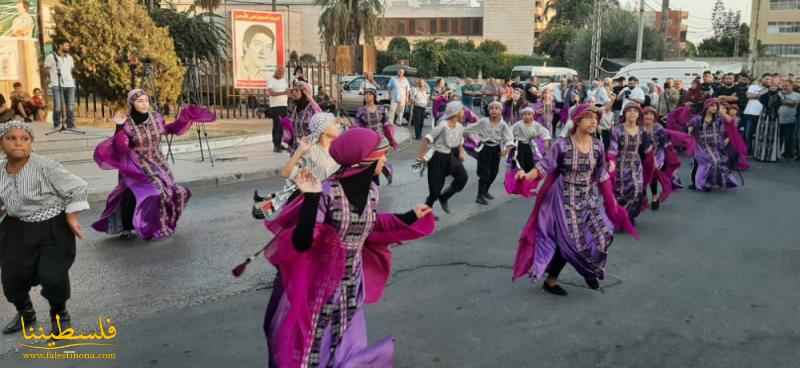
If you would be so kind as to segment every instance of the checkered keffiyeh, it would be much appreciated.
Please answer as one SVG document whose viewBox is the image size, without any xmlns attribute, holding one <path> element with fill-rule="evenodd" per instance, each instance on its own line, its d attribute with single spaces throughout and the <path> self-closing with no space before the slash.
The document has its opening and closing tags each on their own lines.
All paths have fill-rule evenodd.
<svg viewBox="0 0 800 368">
<path fill-rule="evenodd" d="M 32 124 L 28 123 L 18 120 L 13 120 L 8 122 L 0 124 L 0 137 L 4 136 L 12 129 L 20 129 L 24 130 L 33 138 L 34 134 L 33 132 L 33 128 Z"/>
<path fill-rule="evenodd" d="M 325 112 L 321 112 L 313 115 L 310 120 L 309 125 L 311 144 L 317 143 L 324 132 L 331 126 L 336 122 L 336 118 L 333 114 Z"/>
</svg>

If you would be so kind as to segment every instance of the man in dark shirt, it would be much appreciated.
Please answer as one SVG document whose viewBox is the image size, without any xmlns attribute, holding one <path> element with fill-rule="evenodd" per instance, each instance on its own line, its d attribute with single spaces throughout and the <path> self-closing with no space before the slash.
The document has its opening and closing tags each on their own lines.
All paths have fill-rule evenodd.
<svg viewBox="0 0 800 368">
<path fill-rule="evenodd" d="M 705 95 L 704 97 L 707 98 L 712 97 L 716 95 L 716 86 L 715 81 L 713 75 L 710 71 L 704 71 L 702 79 L 701 88 Z"/>
<path fill-rule="evenodd" d="M 1 93 L 0 95 L 0 123 L 4 123 L 9 121 L 13 119 L 15 114 L 12 108 L 8 106 L 6 106 L 6 102 L 5 98 Z"/>
<path fill-rule="evenodd" d="M 738 76 L 738 80 L 735 86 L 735 92 L 737 99 L 737 103 L 739 107 L 739 112 L 740 116 L 744 111 L 748 101 L 747 95 L 747 91 L 751 82 L 749 77 L 743 73 Z"/>
<path fill-rule="evenodd" d="M 538 92 L 539 84 L 538 77 L 532 76 L 529 82 L 523 86 L 525 93 L 525 98 L 530 104 L 534 104 L 538 101 L 539 91 Z"/>
<path fill-rule="evenodd" d="M 612 89 L 613 94 L 616 96 L 616 99 L 612 105 L 612 110 L 615 115 L 615 120 L 616 122 L 622 108 L 622 104 L 623 100 L 619 95 L 621 91 L 625 88 L 625 81 L 626 81 L 625 77 L 619 77 L 614 81 L 614 85 Z"/>
<path fill-rule="evenodd" d="M 722 103 L 734 104 L 738 104 L 738 97 L 736 93 L 736 86 L 734 83 L 734 77 L 732 73 L 727 73 L 722 77 L 722 81 L 720 85 L 715 90 L 714 96 Z"/>
</svg>

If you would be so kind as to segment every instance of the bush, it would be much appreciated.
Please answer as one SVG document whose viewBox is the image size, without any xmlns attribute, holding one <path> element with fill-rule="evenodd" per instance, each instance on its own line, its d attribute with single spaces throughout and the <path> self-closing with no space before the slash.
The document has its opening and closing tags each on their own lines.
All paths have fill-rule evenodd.
<svg viewBox="0 0 800 368">
<path fill-rule="evenodd" d="M 103 1 L 97 0 L 75 0 L 66 5 L 55 7 L 53 18 L 55 22 L 54 39 L 58 41 L 69 41 L 73 47 L 72 52 L 76 61 L 75 70 L 75 77 L 81 87 L 99 96 L 119 102 L 125 101 L 130 84 L 130 72 L 127 63 L 127 51 L 133 51 L 139 59 L 151 58 L 157 77 L 154 82 L 157 91 L 147 91 L 158 96 L 163 100 L 176 101 L 181 91 L 184 69 L 179 63 L 172 39 L 167 29 L 156 26 L 144 7 L 134 0 Z"/>
</svg>

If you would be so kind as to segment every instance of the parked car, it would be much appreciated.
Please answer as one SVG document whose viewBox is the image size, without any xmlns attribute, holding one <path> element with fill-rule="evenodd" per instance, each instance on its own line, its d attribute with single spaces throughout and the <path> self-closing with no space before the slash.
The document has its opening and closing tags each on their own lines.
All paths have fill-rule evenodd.
<svg viewBox="0 0 800 368">
<path fill-rule="evenodd" d="M 515 66 L 512 70 L 510 78 L 515 81 L 518 77 L 523 82 L 528 80 L 533 76 L 538 77 L 540 86 L 544 86 L 551 83 L 559 83 L 562 77 L 574 78 L 578 73 L 574 69 L 559 67 L 535 66 Z"/>
<path fill-rule="evenodd" d="M 362 86 L 365 80 L 363 76 L 358 76 L 343 86 L 342 91 L 341 109 L 350 114 L 355 114 L 363 104 L 364 100 L 364 95 L 362 90 Z M 388 105 L 390 102 L 390 96 L 388 88 L 388 84 L 392 76 L 386 75 L 375 75 L 374 78 L 378 85 L 378 104 L 384 104 Z M 416 77 L 408 77 L 409 82 L 412 87 L 416 84 Z"/>
</svg>

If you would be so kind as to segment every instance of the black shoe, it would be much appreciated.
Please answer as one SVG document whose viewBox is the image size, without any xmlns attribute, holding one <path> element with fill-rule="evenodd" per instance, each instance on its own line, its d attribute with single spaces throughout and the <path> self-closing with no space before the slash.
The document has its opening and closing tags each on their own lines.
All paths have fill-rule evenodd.
<svg viewBox="0 0 800 368">
<path fill-rule="evenodd" d="M 543 282 L 543 290 L 544 290 L 549 293 L 560 296 L 564 296 L 568 295 L 567 291 L 562 288 L 557 284 L 552 286 L 548 285 L 546 281 L 544 284 Z"/>
<path fill-rule="evenodd" d="M 490 200 L 494 200 L 495 198 L 496 197 L 492 196 L 488 191 L 483 194 L 483 196 L 484 198 Z"/>
<path fill-rule="evenodd" d="M 484 197 L 479 195 L 476 199 L 476 203 L 483 205 L 487 205 L 489 204 Z"/>
<path fill-rule="evenodd" d="M 25 311 L 19 312 L 15 315 L 14 319 L 5 326 L 3 330 L 3 334 L 12 334 L 21 331 L 23 327 L 22 322 L 23 318 L 26 328 L 34 324 L 36 320 L 36 315 L 34 310 L 30 309 Z"/>
<path fill-rule="evenodd" d="M 654 211 L 658 211 L 660 206 L 660 202 L 657 200 L 656 201 L 652 201 L 651 206 L 652 210 Z"/>
<path fill-rule="evenodd" d="M 134 239 L 136 235 L 135 234 L 133 231 L 129 230 L 124 230 L 126 231 L 121 232 L 119 236 L 119 239 L 124 240 L 129 240 Z"/>
<path fill-rule="evenodd" d="M 273 151 L 274 153 L 278 153 L 282 152 L 282 148 L 277 146 L 273 148 Z"/>
<path fill-rule="evenodd" d="M 591 279 L 585 279 L 585 281 L 588 287 L 593 290 L 598 290 L 600 287 L 599 282 L 597 279 L 593 278 Z"/>
<path fill-rule="evenodd" d="M 51 332 L 55 334 L 59 333 L 73 327 L 72 326 L 71 321 L 71 317 L 67 309 L 57 313 L 51 312 Z M 56 316 L 60 317 L 57 321 Z M 59 331 L 59 322 L 61 329 Z"/>
<path fill-rule="evenodd" d="M 450 214 L 450 212 L 448 204 L 448 200 L 446 200 L 440 199 L 439 202 L 442 209 L 445 213 Z"/>
</svg>

